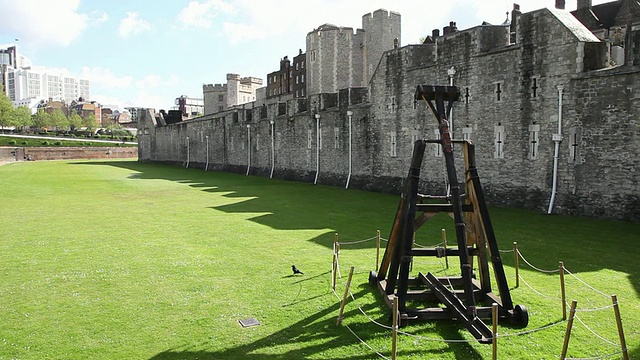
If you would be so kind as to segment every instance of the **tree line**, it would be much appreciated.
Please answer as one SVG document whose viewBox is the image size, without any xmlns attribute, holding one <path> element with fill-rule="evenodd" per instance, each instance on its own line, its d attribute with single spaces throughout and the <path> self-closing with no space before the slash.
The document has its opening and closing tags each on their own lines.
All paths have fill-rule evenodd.
<svg viewBox="0 0 640 360">
<path fill-rule="evenodd" d="M 87 131 L 92 131 L 98 127 L 95 115 L 92 113 L 82 118 L 77 112 L 72 111 L 65 115 L 61 109 L 56 109 L 49 113 L 42 108 L 32 115 L 30 109 L 24 106 L 14 107 L 12 103 L 5 95 L 0 84 L 0 129 L 7 127 L 11 127 L 24 130 L 33 127 L 43 130 L 47 130 L 51 129 L 58 130 L 76 130 L 85 127 Z"/>
</svg>

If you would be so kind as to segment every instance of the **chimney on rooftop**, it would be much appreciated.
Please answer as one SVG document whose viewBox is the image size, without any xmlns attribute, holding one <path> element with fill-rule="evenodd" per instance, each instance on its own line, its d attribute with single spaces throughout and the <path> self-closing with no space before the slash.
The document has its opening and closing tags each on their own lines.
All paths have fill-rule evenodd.
<svg viewBox="0 0 640 360">
<path fill-rule="evenodd" d="M 577 8 L 578 10 L 583 9 L 591 9 L 592 7 L 592 1 L 590 0 L 578 0 L 577 3 Z"/>
<path fill-rule="evenodd" d="M 513 9 L 511 13 L 510 34 L 510 43 L 514 44 L 517 40 L 517 21 L 522 14 L 520 10 L 520 8 L 519 4 L 514 3 L 513 5 Z"/>
<path fill-rule="evenodd" d="M 440 30 L 438 29 L 433 29 L 432 32 L 432 38 L 436 39 L 435 38 L 440 36 Z"/>
<path fill-rule="evenodd" d="M 555 4 L 555 8 L 558 9 L 564 10 L 565 8 L 565 0 L 556 0 Z"/>
<path fill-rule="evenodd" d="M 445 26 L 443 29 L 443 35 L 446 35 L 457 32 L 456 22 L 452 21 L 449 24 L 449 26 Z"/>
</svg>

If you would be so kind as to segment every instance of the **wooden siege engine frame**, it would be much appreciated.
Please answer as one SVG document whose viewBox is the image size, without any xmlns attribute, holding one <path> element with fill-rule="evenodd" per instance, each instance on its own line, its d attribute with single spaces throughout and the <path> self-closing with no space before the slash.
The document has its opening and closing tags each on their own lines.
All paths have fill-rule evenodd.
<svg viewBox="0 0 640 360">
<path fill-rule="evenodd" d="M 398 316 L 402 325 L 414 319 L 432 320 L 457 319 L 480 343 L 492 343 L 493 337 L 491 330 L 481 319 L 491 319 L 491 303 L 498 303 L 498 318 L 508 320 L 512 325 L 525 327 L 528 323 L 528 315 L 525 307 L 521 305 L 514 306 L 511 297 L 497 243 L 475 163 L 475 147 L 470 141 L 451 140 L 448 119 L 453 104 L 459 97 L 459 90 L 454 86 L 439 86 L 421 85 L 416 88 L 415 101 L 423 100 L 432 111 L 438 123 L 440 136 L 439 140 L 416 140 L 411 163 L 385 252 L 379 269 L 370 273 L 369 282 L 380 290 L 387 305 L 391 308 L 394 297 L 398 297 Z M 441 145 L 445 163 L 450 192 L 444 197 L 418 194 L 419 176 L 427 142 Z M 457 247 L 413 248 L 414 237 L 417 230 L 439 212 L 446 212 L 454 218 Z M 417 277 L 410 278 L 412 259 L 421 256 L 459 256 L 461 276 L 436 277 L 431 273 L 418 273 Z M 454 162 L 454 144 L 461 144 L 465 165 L 465 192 L 461 193 Z M 446 307 L 408 308 L 408 301 L 415 302 L 440 302 Z M 490 258 L 499 294 L 492 293 L 489 265 Z M 478 281 L 472 269 L 474 256 L 476 257 L 480 277 Z M 432 203 L 437 199 L 441 203 Z"/>
</svg>

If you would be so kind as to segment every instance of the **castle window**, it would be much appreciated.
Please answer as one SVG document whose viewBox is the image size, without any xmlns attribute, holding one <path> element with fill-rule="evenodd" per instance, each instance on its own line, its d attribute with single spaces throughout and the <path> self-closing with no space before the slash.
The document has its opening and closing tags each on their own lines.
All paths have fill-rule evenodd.
<svg viewBox="0 0 640 360">
<path fill-rule="evenodd" d="M 465 100 L 465 104 L 469 104 L 469 97 L 470 99 L 469 89 L 467 86 L 465 89 L 465 94 L 464 96 Z"/>
<path fill-rule="evenodd" d="M 301 83 L 304 83 L 305 80 L 304 79 L 305 77 L 303 73 L 301 76 Z"/>
<path fill-rule="evenodd" d="M 219 106 L 219 108 L 218 108 L 221 113 L 224 109 L 224 107 L 223 106 Z"/>
<path fill-rule="evenodd" d="M 220 94 L 218 97 L 218 101 L 220 102 L 224 101 L 224 98 L 223 94 Z"/>
<path fill-rule="evenodd" d="M 502 87 L 502 83 L 498 82 L 499 83 L 495 83 L 495 90 L 496 98 L 495 96 L 496 101 L 501 101 L 502 99 L 502 94 L 503 90 Z"/>
<path fill-rule="evenodd" d="M 529 152 L 529 156 L 530 160 L 534 160 L 538 159 L 539 155 L 539 139 L 540 125 L 534 124 L 533 125 L 529 125 L 530 141 Z"/>
<path fill-rule="evenodd" d="M 538 88 L 539 90 L 538 83 L 538 79 L 534 77 L 535 78 L 532 78 L 531 97 L 533 98 L 537 98 L 538 94 Z"/>
<path fill-rule="evenodd" d="M 505 131 L 504 126 L 502 126 L 500 122 L 498 125 L 494 127 L 494 158 L 503 159 L 504 157 L 504 151 Z"/>
<path fill-rule="evenodd" d="M 396 157 L 397 155 L 397 138 L 395 130 L 390 133 L 390 140 L 391 144 L 390 151 L 390 156 L 392 157 Z"/>
<path fill-rule="evenodd" d="M 301 68 L 304 69 L 305 63 L 304 59 L 301 63 Z"/>
<path fill-rule="evenodd" d="M 582 162 L 580 151 L 580 145 L 582 141 L 582 129 L 579 127 L 574 127 L 569 129 L 569 163 L 578 164 Z"/>
<path fill-rule="evenodd" d="M 308 131 L 308 147 L 306 148 L 310 149 L 312 148 L 313 138 L 313 132 L 310 128 Z"/>
<path fill-rule="evenodd" d="M 434 146 L 434 153 L 435 157 L 439 158 L 442 157 L 442 147 L 440 143 L 435 143 Z M 434 129 L 434 134 L 437 140 L 440 140 L 441 138 L 439 129 Z"/>
<path fill-rule="evenodd" d="M 295 70 L 299 70 L 299 63 L 296 63 L 295 66 Z"/>
<path fill-rule="evenodd" d="M 391 112 L 395 112 L 396 110 L 396 105 L 395 96 L 391 97 L 391 103 L 389 107 L 391 111 Z"/>
<path fill-rule="evenodd" d="M 296 79 L 296 85 L 299 84 L 299 77 L 297 74 Z"/>
</svg>

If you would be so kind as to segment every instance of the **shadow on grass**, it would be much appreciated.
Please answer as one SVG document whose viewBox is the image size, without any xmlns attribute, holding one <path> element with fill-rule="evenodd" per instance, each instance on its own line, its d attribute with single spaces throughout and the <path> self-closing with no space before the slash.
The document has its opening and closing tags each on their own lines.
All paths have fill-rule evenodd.
<svg viewBox="0 0 640 360">
<path fill-rule="evenodd" d="M 305 359 L 311 357 L 315 359 L 322 359 L 318 354 L 331 353 L 335 349 L 352 345 L 355 340 L 353 336 L 345 326 L 339 327 L 335 324 L 335 318 L 330 314 L 336 314 L 340 305 L 335 304 L 301 320 L 294 324 L 256 341 L 246 344 L 219 351 L 168 350 L 153 356 L 150 360 L 205 359 L 254 359 L 258 360 L 285 359 Z M 430 349 L 403 351 L 398 352 L 399 357 L 408 357 L 433 358 L 444 351 L 454 353 L 457 359 L 482 359 L 481 355 L 468 343 L 459 343 L 435 349 Z M 382 339 L 388 343 L 386 347 L 391 348 L 390 331 L 367 322 L 352 324 L 351 329 L 366 343 L 370 343 L 374 340 Z M 363 346 L 360 354 L 352 355 L 340 354 L 338 358 L 355 360 L 376 358 L 374 354 Z M 461 333 L 443 323 L 441 330 L 454 339 L 463 339 Z M 361 314 L 359 310 L 354 309 L 345 312 L 344 318 L 350 318 Z M 353 295 L 357 298 L 364 295 L 369 290 L 366 288 Z M 371 304 L 364 307 L 364 311 L 370 311 L 378 306 Z M 325 359 L 333 359 L 337 358 L 334 353 Z M 282 345 L 286 349 L 279 349 Z"/>
<path fill-rule="evenodd" d="M 143 179 L 161 179 L 183 183 L 206 192 L 221 193 L 226 197 L 239 200 L 234 203 L 210 208 L 230 213 L 262 213 L 249 220 L 277 229 L 333 229 L 311 240 L 331 249 L 334 231 L 340 231 L 340 241 L 358 240 L 376 235 L 373 229 L 381 229 L 383 238 L 392 224 L 398 200 L 396 196 L 301 183 L 267 179 L 230 173 L 206 172 L 196 169 L 185 169 L 159 164 L 128 161 L 107 161 L 103 162 L 77 162 L 76 164 L 96 166 L 111 166 L 128 169 L 137 172 L 130 178 Z M 640 264 L 634 251 L 640 234 L 640 224 L 605 221 L 596 219 L 549 215 L 524 210 L 491 207 L 491 215 L 499 245 L 503 249 L 510 249 L 513 242 L 518 242 L 520 251 L 527 260 L 542 269 L 557 269 L 559 260 L 564 261 L 567 268 L 573 273 L 590 272 L 606 269 L 627 273 L 636 293 L 640 293 Z M 447 228 L 448 233 L 454 234 L 452 221 L 447 216 L 438 215 L 427 224 L 424 236 L 436 242 L 440 240 L 440 229 Z M 375 247 L 375 241 L 343 246 L 343 250 Z M 512 257 L 502 255 L 504 264 L 510 267 L 513 263 Z"/>
</svg>

